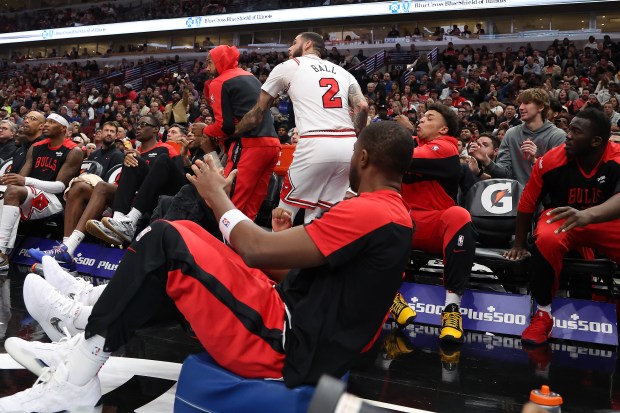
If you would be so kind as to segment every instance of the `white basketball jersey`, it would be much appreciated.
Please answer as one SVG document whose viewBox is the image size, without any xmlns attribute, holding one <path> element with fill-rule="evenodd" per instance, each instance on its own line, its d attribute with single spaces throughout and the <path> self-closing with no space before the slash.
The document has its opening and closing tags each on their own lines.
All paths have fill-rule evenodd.
<svg viewBox="0 0 620 413">
<path fill-rule="evenodd" d="M 286 92 L 292 100 L 294 109 L 296 125 L 301 136 L 313 131 L 320 131 L 324 132 L 355 129 L 350 114 L 348 98 L 349 86 L 358 82 L 350 73 L 338 65 L 311 54 L 289 60 L 280 64 L 273 69 L 262 88 L 266 92 L 273 97 L 277 97 L 280 92 Z"/>
</svg>

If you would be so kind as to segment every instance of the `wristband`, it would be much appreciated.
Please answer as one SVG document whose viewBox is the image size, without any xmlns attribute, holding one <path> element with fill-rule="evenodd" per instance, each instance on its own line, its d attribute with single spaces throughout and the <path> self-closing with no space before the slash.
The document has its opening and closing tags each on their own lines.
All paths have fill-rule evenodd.
<svg viewBox="0 0 620 413">
<path fill-rule="evenodd" d="M 227 243 L 230 243 L 230 236 L 232 231 L 237 224 L 245 220 L 251 220 L 246 216 L 238 209 L 231 209 L 223 214 L 219 221 L 219 228 L 222 235 L 224 239 Z"/>
</svg>

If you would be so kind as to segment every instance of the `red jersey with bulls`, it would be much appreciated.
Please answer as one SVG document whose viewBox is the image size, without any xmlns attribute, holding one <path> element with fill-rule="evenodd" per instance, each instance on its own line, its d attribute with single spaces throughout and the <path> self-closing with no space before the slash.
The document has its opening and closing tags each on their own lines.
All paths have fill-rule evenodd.
<svg viewBox="0 0 620 413">
<path fill-rule="evenodd" d="M 414 150 L 412 161 L 408 170 L 404 176 L 401 191 L 404 200 L 411 206 L 412 210 L 443 210 L 456 205 L 460 172 L 460 166 L 457 141 L 453 136 L 442 136 L 429 142 L 415 138 L 417 145 Z"/>
<path fill-rule="evenodd" d="M 519 203 L 518 210 L 525 213 L 534 213 L 538 204 L 542 203 L 545 209 L 567 206 L 580 210 L 586 209 L 599 205 L 620 192 L 620 145 L 610 142 L 597 165 L 592 171 L 586 172 L 576 159 L 567 158 L 564 144 L 553 149 L 537 160 Z"/>
<path fill-rule="evenodd" d="M 33 145 L 32 162 L 32 168 L 29 174 L 30 177 L 45 181 L 55 181 L 59 171 L 66 159 L 70 151 L 77 146 L 74 142 L 67 138 L 63 141 L 61 145 L 54 147 L 50 146 L 50 139 L 46 138 L 38 142 Z"/>
</svg>

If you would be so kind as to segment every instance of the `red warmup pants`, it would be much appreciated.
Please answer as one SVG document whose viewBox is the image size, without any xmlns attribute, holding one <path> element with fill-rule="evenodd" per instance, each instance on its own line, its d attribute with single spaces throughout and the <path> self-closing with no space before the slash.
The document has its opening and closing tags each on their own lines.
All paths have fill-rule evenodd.
<svg viewBox="0 0 620 413">
<path fill-rule="evenodd" d="M 471 217 L 468 211 L 458 206 L 454 206 L 444 210 L 430 211 L 412 210 L 410 214 L 414 222 L 415 229 L 411 247 L 431 253 L 442 253 L 444 262 L 444 284 L 447 289 L 458 294 L 462 294 L 469 280 L 475 252 L 476 235 L 471 222 Z"/>
<path fill-rule="evenodd" d="M 285 317 L 285 306 L 272 281 L 260 270 L 249 268 L 235 252 L 192 221 L 155 221 L 140 234 L 128 249 L 114 276 L 93 308 L 86 330 L 87 337 L 97 334 L 106 335 L 105 351 L 114 351 L 128 340 L 136 330 L 167 308 L 178 310 L 191 326 L 200 342 L 217 363 L 236 374 L 249 378 L 281 378 L 285 358 L 283 340 Z"/>
<path fill-rule="evenodd" d="M 237 168 L 238 172 L 231 191 L 231 199 L 234 205 L 253 221 L 255 219 L 266 196 L 268 191 L 269 182 L 280 155 L 281 146 L 278 138 L 266 137 L 259 138 L 242 138 L 230 146 L 228 154 L 228 162 L 225 169 L 225 177 L 233 170 Z"/>
<path fill-rule="evenodd" d="M 532 293 L 537 302 L 542 305 L 549 305 L 558 287 L 559 275 L 562 269 L 562 260 L 569 251 L 578 249 L 582 250 L 591 248 L 595 251 L 603 254 L 616 262 L 620 262 L 620 220 L 596 224 L 592 224 L 582 228 L 576 228 L 568 232 L 555 234 L 554 231 L 565 221 L 558 221 L 550 224 L 546 221 L 551 218 L 546 215 L 548 209 L 541 214 L 534 233 L 536 247 L 532 255 Z"/>
</svg>

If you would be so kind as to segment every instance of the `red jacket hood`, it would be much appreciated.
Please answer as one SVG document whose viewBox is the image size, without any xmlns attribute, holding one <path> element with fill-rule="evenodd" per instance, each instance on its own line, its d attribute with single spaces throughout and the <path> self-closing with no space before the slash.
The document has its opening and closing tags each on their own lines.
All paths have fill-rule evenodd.
<svg viewBox="0 0 620 413">
<path fill-rule="evenodd" d="M 211 57 L 216 67 L 218 74 L 222 75 L 221 74 L 228 70 L 236 68 L 238 65 L 238 60 L 240 56 L 238 49 L 234 46 L 221 45 L 214 48 L 210 51 Z"/>
</svg>

